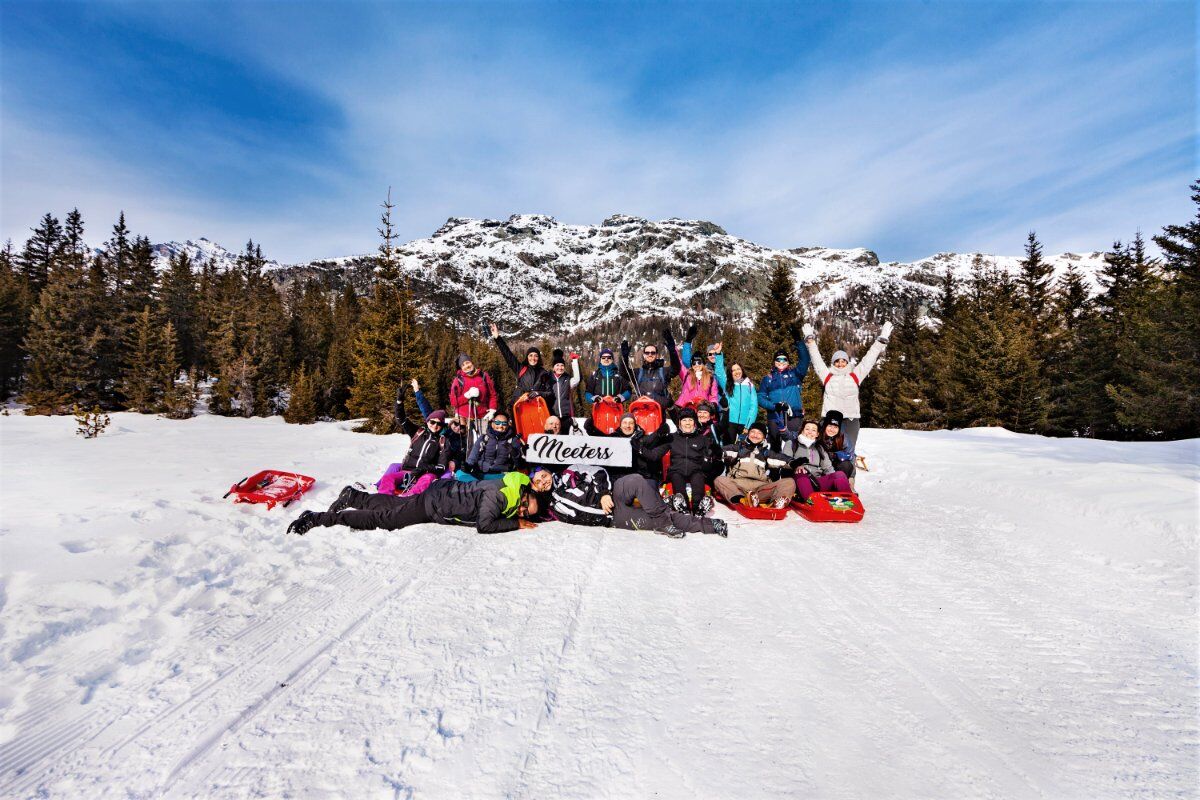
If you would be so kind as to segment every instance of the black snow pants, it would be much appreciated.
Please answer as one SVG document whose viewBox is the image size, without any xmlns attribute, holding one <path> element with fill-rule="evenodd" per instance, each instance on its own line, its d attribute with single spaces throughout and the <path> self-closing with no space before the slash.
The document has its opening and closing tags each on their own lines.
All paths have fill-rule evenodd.
<svg viewBox="0 0 1200 800">
<path fill-rule="evenodd" d="M 613 488 L 614 512 L 614 527 L 635 530 L 665 530 L 672 524 L 681 531 L 713 533 L 712 519 L 673 512 L 663 501 L 654 483 L 636 473 L 618 478 Z M 636 499 L 641 508 L 633 506 Z"/>
<path fill-rule="evenodd" d="M 668 470 L 667 478 L 671 488 L 672 494 L 682 494 L 687 498 L 687 489 L 690 485 L 692 492 L 689 507 L 695 512 L 701 499 L 705 496 L 706 474 L 702 471 L 697 471 L 690 474 L 686 474 L 672 470 Z"/>
<path fill-rule="evenodd" d="M 356 490 L 352 496 L 350 508 L 337 512 L 319 512 L 313 515 L 315 524 L 321 526 L 345 525 L 356 530 L 382 529 L 393 530 L 432 521 L 425 507 L 425 498 L 421 495 L 402 497 L 396 495 L 369 493 Z"/>
</svg>

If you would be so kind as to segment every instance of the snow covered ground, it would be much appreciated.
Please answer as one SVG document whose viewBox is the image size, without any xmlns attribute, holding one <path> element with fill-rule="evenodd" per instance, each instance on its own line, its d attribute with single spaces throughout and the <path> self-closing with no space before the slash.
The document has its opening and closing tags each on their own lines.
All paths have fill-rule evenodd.
<svg viewBox="0 0 1200 800">
<path fill-rule="evenodd" d="M 395 533 L 316 529 L 303 539 L 283 534 L 297 510 L 234 505 L 220 497 L 232 482 L 262 467 L 294 469 L 319 477 L 305 505 L 323 508 L 346 482 L 371 480 L 403 450 L 404 438 L 355 435 L 343 424 L 288 426 L 278 420 L 164 419 L 117 413 L 109 432 L 93 442 L 74 437 L 72 419 L 0 417 L 3 590 L 0 594 L 0 793 L 4 797 L 532 797 L 603 798 L 916 797 L 1081 798 L 1194 796 L 1197 791 L 1197 526 L 1200 480 L 1197 442 L 1134 444 L 1053 440 L 988 429 L 943 434 L 868 430 L 862 438 L 873 469 L 859 481 L 869 514 L 859 526 L 816 526 L 800 520 L 753 524 L 732 516 L 729 540 L 695 535 L 676 541 L 652 534 L 543 525 L 534 531 L 492 536 L 432 525 Z"/>
</svg>

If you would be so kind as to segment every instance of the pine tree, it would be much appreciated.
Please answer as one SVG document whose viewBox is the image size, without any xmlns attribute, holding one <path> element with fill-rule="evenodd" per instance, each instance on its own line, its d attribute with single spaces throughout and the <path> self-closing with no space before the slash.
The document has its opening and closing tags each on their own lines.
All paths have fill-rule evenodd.
<svg viewBox="0 0 1200 800">
<path fill-rule="evenodd" d="M 44 287 L 59 261 L 62 245 L 62 229 L 58 219 L 47 212 L 39 222 L 38 226 L 32 229 L 32 234 L 26 242 L 18 260 L 19 268 L 35 295 Z"/>
<path fill-rule="evenodd" d="M 91 408 L 100 403 L 96 393 L 96 367 L 101 343 L 91 324 L 87 295 L 84 290 L 85 276 L 72 268 L 62 268 L 52 273 L 32 312 L 24 347 L 29 359 L 24 398 L 30 414 L 65 414 L 76 404 Z"/>
<path fill-rule="evenodd" d="M 136 316 L 126 332 L 125 353 L 125 366 L 122 377 L 121 391 L 130 410 L 142 413 L 153 413 L 162 410 L 164 399 L 172 389 L 177 373 L 177 361 L 175 351 L 176 334 L 171 323 L 161 324 L 148 305 Z"/>
<path fill-rule="evenodd" d="M 315 422 L 318 416 L 317 401 L 319 376 L 308 373 L 303 365 L 293 375 L 289 385 L 290 396 L 286 409 L 283 413 L 285 421 L 294 424 L 310 424 Z"/>
<path fill-rule="evenodd" d="M 65 265 L 79 269 L 86 268 L 88 261 L 88 246 L 84 239 L 84 225 L 80 211 L 76 207 L 66 217 L 62 239 L 61 256 L 62 261 Z"/>
<path fill-rule="evenodd" d="M 1020 297 L 1026 309 L 1039 324 L 1046 313 L 1050 300 L 1050 291 L 1053 269 L 1042 257 L 1042 247 L 1034 231 L 1029 232 L 1025 248 L 1025 257 L 1019 262 L 1020 274 L 1018 281 Z"/>
<path fill-rule="evenodd" d="M 353 348 L 356 337 L 361 311 L 359 299 L 348 283 L 335 300 L 333 310 L 332 338 L 322 377 L 324 386 L 322 396 L 324 411 L 336 419 L 345 419 L 349 413 L 347 405 L 350 395 L 350 387 L 353 381 Z"/>
<path fill-rule="evenodd" d="M 401 281 L 393 240 L 395 236 L 391 218 L 390 191 L 381 218 L 378 270 L 372 297 L 362 315 L 354 345 L 354 380 L 348 405 L 351 414 L 365 419 L 360 431 L 388 434 L 394 426 L 393 405 L 397 389 L 414 376 L 428 384 L 429 352 L 423 326 L 418 321 L 408 287 Z"/>
<path fill-rule="evenodd" d="M 6 399 L 18 390 L 23 371 L 25 354 L 23 345 L 28 329 L 33 300 L 31 288 L 25 276 L 17 270 L 11 239 L 0 252 L 0 400 Z"/>
<path fill-rule="evenodd" d="M 1163 263 L 1157 271 L 1149 269 L 1140 292 L 1128 302 L 1116 346 L 1122 374 L 1105 389 L 1114 404 L 1118 423 L 1137 435 L 1169 438 L 1190 437 L 1200 434 L 1200 181 L 1191 185 L 1197 214 L 1188 224 L 1167 226 L 1154 240 L 1164 255 Z"/>
<path fill-rule="evenodd" d="M 761 304 L 751 331 L 749 349 L 744 355 L 747 372 L 760 378 L 773 369 L 774 354 L 781 349 L 786 351 L 791 359 L 795 361 L 794 342 L 800 338 L 799 327 L 802 322 L 800 309 L 796 296 L 796 290 L 792 275 L 792 262 L 778 257 L 773 264 L 765 296 Z"/>
<path fill-rule="evenodd" d="M 198 366 L 200 362 L 199 340 L 202 330 L 199 317 L 199 293 L 196 278 L 191 260 L 185 251 L 170 257 L 168 268 L 162 278 L 159 301 L 162 317 L 172 325 L 176 331 L 180 360 L 185 368 L 190 369 Z"/>
</svg>

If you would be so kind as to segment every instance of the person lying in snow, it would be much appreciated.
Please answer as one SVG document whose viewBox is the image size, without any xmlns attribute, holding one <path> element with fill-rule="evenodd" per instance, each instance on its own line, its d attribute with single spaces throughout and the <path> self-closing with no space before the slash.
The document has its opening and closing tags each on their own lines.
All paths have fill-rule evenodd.
<svg viewBox="0 0 1200 800">
<path fill-rule="evenodd" d="M 343 525 L 358 530 L 382 529 L 395 530 L 418 524 L 431 522 L 443 524 L 474 526 L 478 533 L 496 533 L 535 527 L 528 518 L 537 513 L 536 501 L 532 496 L 533 486 L 529 477 L 517 472 L 509 472 L 500 479 L 466 483 L 450 480 L 437 481 L 422 495 L 407 497 L 369 493 L 346 486 L 326 512 L 303 511 L 289 526 L 286 532 L 303 535 L 316 526 L 329 527 Z M 549 476 L 541 480 L 548 483 Z"/>
<path fill-rule="evenodd" d="M 555 478 L 548 500 L 549 505 L 544 518 L 574 524 L 593 526 L 609 526 L 631 530 L 651 530 L 675 538 L 681 538 L 688 532 L 701 532 L 727 537 L 728 526 L 723 520 L 703 518 L 673 511 L 664 503 L 655 486 L 637 474 L 629 474 L 612 480 L 606 469 L 598 466 L 572 465 Z"/>
<path fill-rule="evenodd" d="M 457 471 L 454 476 L 457 480 L 467 482 L 483 479 L 496 479 L 506 473 L 520 468 L 523 462 L 523 442 L 515 433 L 507 413 L 503 411 L 497 411 L 490 421 L 488 431 L 477 439 L 471 449 L 462 468 Z"/>
<path fill-rule="evenodd" d="M 821 429 L 820 423 L 814 420 L 807 420 L 803 424 L 797 443 L 799 450 L 794 461 L 796 490 L 802 501 L 807 502 L 814 492 L 848 492 L 852 491 L 848 478 L 844 472 L 835 469 L 828 453 L 820 443 Z"/>
<path fill-rule="evenodd" d="M 859 385 L 867 377 L 886 348 L 893 327 L 891 322 L 885 322 L 878 337 L 861 361 L 851 367 L 848 353 L 840 349 L 833 353 L 830 366 L 826 365 L 817 346 L 813 326 L 807 323 L 802 326 L 807 349 L 815 371 L 824 388 L 822 415 L 827 415 L 832 411 L 838 411 L 844 419 L 842 429 L 852 440 L 857 441 L 860 427 Z"/>
<path fill-rule="evenodd" d="M 781 479 L 780 471 L 789 467 L 789 459 L 781 453 L 771 450 L 766 440 L 766 425 L 755 421 L 749 428 L 745 439 L 726 446 L 722 454 L 725 462 L 729 465 L 726 474 L 715 478 L 714 487 L 727 501 L 734 504 L 744 502 L 752 507 L 767 503 L 777 509 L 786 507 L 796 492 L 796 480 L 790 477 Z"/>
<path fill-rule="evenodd" d="M 628 467 L 607 467 L 613 481 L 628 474 L 637 474 L 655 487 L 661 484 L 663 477 L 663 458 L 669 450 L 671 433 L 665 422 L 656 431 L 646 432 L 639 427 L 634 416 L 630 413 L 624 413 L 620 419 L 618 427 L 611 434 L 605 434 L 595 427 L 594 423 L 589 419 L 584 422 L 585 432 L 590 436 L 623 438 L 629 440 L 632 453 L 632 464 Z"/>
</svg>

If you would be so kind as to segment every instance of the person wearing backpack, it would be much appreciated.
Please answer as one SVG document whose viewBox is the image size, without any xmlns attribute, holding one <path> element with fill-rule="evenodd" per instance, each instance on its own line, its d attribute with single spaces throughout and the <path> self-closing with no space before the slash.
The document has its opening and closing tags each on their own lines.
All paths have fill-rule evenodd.
<svg viewBox="0 0 1200 800">
<path fill-rule="evenodd" d="M 789 467 L 791 461 L 781 453 L 771 450 L 766 438 L 766 425 L 755 421 L 749 428 L 746 438 L 726 446 L 722 453 L 724 462 L 728 465 L 726 473 L 715 478 L 714 487 L 730 504 L 745 503 L 751 506 L 766 504 L 778 509 L 785 508 L 796 492 L 796 484 L 793 478 L 781 478 L 781 471 Z"/>
<path fill-rule="evenodd" d="M 680 374 L 683 370 L 674 339 L 669 328 L 664 328 L 662 332 L 665 348 L 665 354 L 669 359 L 670 365 L 660 356 L 657 346 L 653 344 L 647 344 L 643 347 L 642 360 L 636 369 L 632 368 L 630 362 L 630 346 L 628 341 L 621 341 L 621 359 L 623 367 L 632 378 L 634 393 L 638 396 L 648 396 L 660 405 L 664 419 L 673 402 L 668 389 L 673 376 Z"/>
<path fill-rule="evenodd" d="M 628 402 L 630 398 L 629 382 L 620 372 L 615 361 L 614 353 L 611 349 L 605 348 L 600 351 L 598 367 L 588 379 L 586 383 L 585 400 L 593 405 L 603 399 L 614 399 L 624 403 Z"/>
<path fill-rule="evenodd" d="M 410 437 L 409 447 L 401 463 L 401 470 L 384 475 L 377 486 L 378 492 L 387 494 L 416 495 L 424 491 L 436 480 L 446 473 L 451 451 L 451 447 L 444 433 L 447 415 L 445 411 L 428 409 L 420 390 L 418 381 L 413 378 L 412 385 L 421 411 L 424 417 L 424 424 L 419 427 L 407 417 L 404 406 L 404 394 L 403 387 L 398 390 L 395 405 L 395 417 L 402 432 Z"/>
<path fill-rule="evenodd" d="M 800 434 L 797 440 L 798 452 L 792 463 L 795 473 L 796 490 L 802 501 L 807 503 L 814 492 L 853 492 L 847 473 L 836 468 L 829 452 L 822 442 L 822 424 L 815 420 L 808 420 L 803 423 Z M 837 442 L 832 440 L 831 445 L 836 446 Z"/>
<path fill-rule="evenodd" d="M 817 346 L 813 327 L 806 322 L 802 327 L 807 349 L 815 371 L 824 388 L 822 415 L 827 415 L 832 411 L 839 412 L 842 418 L 841 430 L 852 442 L 858 442 L 861 414 L 859 398 L 859 387 L 870 373 L 887 346 L 894 325 L 887 320 L 883 325 L 879 336 L 859 362 L 852 366 L 847 352 L 840 349 L 833 353 L 830 365 L 826 365 Z"/>
<path fill-rule="evenodd" d="M 772 442 L 794 440 L 802 422 L 804 412 L 802 394 L 802 383 L 809 367 L 809 353 L 799 341 L 794 343 L 798 359 L 793 367 L 788 353 L 782 347 L 774 355 L 774 369 L 761 380 L 758 389 L 758 405 L 767 411 L 767 419 Z"/>
<path fill-rule="evenodd" d="M 490 421 L 488 431 L 477 439 L 467 456 L 463 467 L 456 471 L 454 477 L 459 481 L 469 482 L 484 479 L 493 479 L 522 467 L 524 454 L 523 443 L 520 437 L 516 436 L 508 415 L 505 411 L 497 411 Z"/>
</svg>

